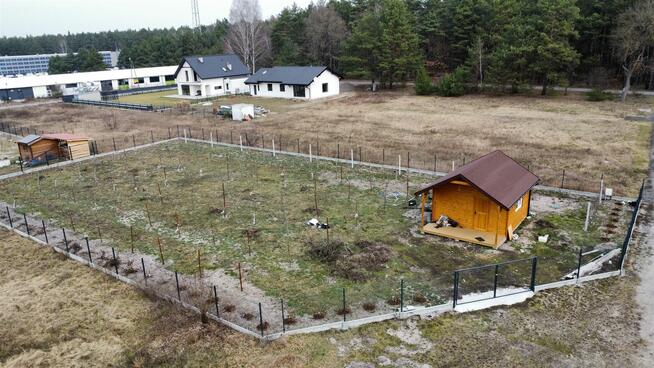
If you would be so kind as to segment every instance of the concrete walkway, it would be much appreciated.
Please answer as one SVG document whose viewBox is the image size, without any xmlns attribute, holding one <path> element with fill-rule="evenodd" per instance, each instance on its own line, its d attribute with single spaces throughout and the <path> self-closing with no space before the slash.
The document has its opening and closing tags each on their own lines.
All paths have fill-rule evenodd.
<svg viewBox="0 0 654 368">
<path fill-rule="evenodd" d="M 637 288 L 636 300 L 641 308 L 642 316 L 640 323 L 641 338 L 643 339 L 646 345 L 638 360 L 641 367 L 650 367 L 654 366 L 654 221 L 645 221 L 640 227 L 642 232 L 646 233 L 646 240 L 642 245 L 638 252 L 638 256 L 636 266 L 641 280 Z M 652 150 L 650 154 L 650 162 L 649 177 L 646 183 L 643 196 L 645 208 L 650 208 L 654 203 L 654 133 L 652 136 Z"/>
</svg>

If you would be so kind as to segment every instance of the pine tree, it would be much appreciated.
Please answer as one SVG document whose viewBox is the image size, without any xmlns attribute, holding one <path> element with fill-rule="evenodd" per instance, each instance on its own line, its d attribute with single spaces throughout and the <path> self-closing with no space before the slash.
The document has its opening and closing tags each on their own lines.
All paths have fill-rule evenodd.
<svg viewBox="0 0 654 368">
<path fill-rule="evenodd" d="M 382 32 L 379 54 L 379 66 L 382 85 L 388 85 L 391 89 L 396 81 L 404 82 L 410 77 L 414 75 L 422 60 L 422 56 L 420 50 L 418 37 L 413 27 L 411 14 L 409 12 L 405 2 L 401 0 L 384 0 L 382 4 L 382 10 L 380 16 L 380 20 Z"/>
<path fill-rule="evenodd" d="M 432 79 L 428 74 L 425 67 L 421 65 L 418 69 L 415 81 L 415 90 L 417 95 L 430 95 L 433 91 Z"/>
</svg>

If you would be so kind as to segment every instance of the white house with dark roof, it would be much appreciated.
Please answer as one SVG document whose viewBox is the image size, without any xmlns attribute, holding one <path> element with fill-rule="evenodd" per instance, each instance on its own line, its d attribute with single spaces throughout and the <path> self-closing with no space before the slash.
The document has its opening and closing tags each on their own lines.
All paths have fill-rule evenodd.
<svg viewBox="0 0 654 368">
<path fill-rule="evenodd" d="M 340 77 L 324 66 L 317 67 L 285 66 L 281 67 L 264 68 L 259 70 L 245 81 L 245 84 L 249 86 L 249 91 L 252 96 L 310 100 L 339 95 L 340 91 Z"/>
<path fill-rule="evenodd" d="M 178 95 L 182 97 L 197 98 L 220 96 L 228 94 L 240 94 L 247 93 L 250 89 L 244 84 L 250 74 L 249 70 L 243 63 L 237 55 L 231 54 L 225 55 L 197 56 L 188 56 L 183 58 L 179 65 L 175 74 L 175 79 L 178 86 Z"/>
</svg>

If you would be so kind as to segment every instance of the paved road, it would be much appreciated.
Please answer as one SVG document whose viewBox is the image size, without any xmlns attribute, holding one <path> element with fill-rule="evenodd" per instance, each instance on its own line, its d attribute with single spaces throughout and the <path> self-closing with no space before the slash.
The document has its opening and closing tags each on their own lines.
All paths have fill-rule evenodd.
<svg viewBox="0 0 654 368">
<path fill-rule="evenodd" d="M 641 280 L 637 288 L 636 300 L 641 308 L 642 314 L 642 318 L 640 322 L 641 338 L 645 341 L 646 346 L 640 358 L 640 363 L 642 367 L 654 367 L 654 221 L 650 220 L 641 225 L 641 231 L 646 232 L 646 240 L 638 252 L 639 257 L 636 266 Z M 646 183 L 644 194 L 644 204 L 648 209 L 654 202 L 654 133 L 652 136 L 652 151 L 650 154 L 650 162 L 649 177 Z"/>
</svg>

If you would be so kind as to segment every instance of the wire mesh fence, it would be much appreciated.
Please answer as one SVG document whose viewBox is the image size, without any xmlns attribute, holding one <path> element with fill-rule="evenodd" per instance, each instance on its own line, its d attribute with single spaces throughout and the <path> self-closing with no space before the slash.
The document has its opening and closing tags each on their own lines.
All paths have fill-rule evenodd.
<svg viewBox="0 0 654 368">
<path fill-rule="evenodd" d="M 0 220 L 7 226 L 55 247 L 69 255 L 78 257 L 113 274 L 131 280 L 137 285 L 158 295 L 193 306 L 203 315 L 208 314 L 248 331 L 253 335 L 263 336 L 391 315 L 396 315 L 448 303 L 459 304 L 504 297 L 517 292 L 532 291 L 539 285 L 620 270 L 623 257 L 627 252 L 642 197 L 642 188 L 626 230 L 623 222 L 615 221 L 611 239 L 625 239 L 620 246 L 605 244 L 596 245 L 591 238 L 579 248 L 564 250 L 555 255 L 545 255 L 467 269 L 440 272 L 431 276 L 429 281 L 406 281 L 395 275 L 382 285 L 372 288 L 353 282 L 333 286 L 327 291 L 313 293 L 307 289 L 301 298 L 284 300 L 283 286 L 275 297 L 257 295 L 253 298 L 244 296 L 240 263 L 231 279 L 240 279 L 240 285 L 221 283 L 224 279 L 208 279 L 202 275 L 202 256 L 198 255 L 198 273 L 180 272 L 164 253 L 169 251 L 157 239 L 145 237 L 140 229 L 135 228 L 119 237 L 103 236 L 103 220 L 99 218 L 96 229 L 75 227 L 80 225 L 71 210 L 70 221 L 50 222 L 32 217 L 18 206 L 5 204 L 5 211 L 0 212 Z M 115 150 L 156 142 L 157 138 L 153 135 L 125 137 L 115 143 Z M 179 227 L 179 220 L 172 217 L 164 219 L 165 210 L 146 207 L 147 217 L 154 217 L 156 222 L 169 222 L 166 227 Z M 146 244 L 149 256 L 125 250 L 134 247 L 134 243 Z M 91 178 L 110 168 L 96 165 Z M 616 207 L 608 213 L 618 219 L 623 208 Z M 194 259 L 196 251 L 192 248 L 183 257 Z M 195 133 L 181 129 L 190 138 Z M 71 170 L 82 170 L 76 163 Z M 132 179 L 138 184 L 140 179 L 136 176 Z M 149 199 L 156 202 L 156 195 Z"/>
</svg>

